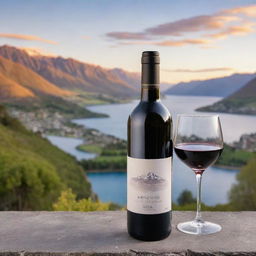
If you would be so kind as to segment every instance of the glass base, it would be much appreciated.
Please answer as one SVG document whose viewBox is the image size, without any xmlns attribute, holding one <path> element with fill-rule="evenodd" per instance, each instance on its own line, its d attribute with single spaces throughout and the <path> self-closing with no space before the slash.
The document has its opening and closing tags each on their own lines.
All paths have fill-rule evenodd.
<svg viewBox="0 0 256 256">
<path fill-rule="evenodd" d="M 220 225 L 213 223 L 205 221 L 200 221 L 195 220 L 187 222 L 177 224 L 177 229 L 184 233 L 196 235 L 203 235 L 212 234 L 218 232 L 222 229 Z"/>
</svg>

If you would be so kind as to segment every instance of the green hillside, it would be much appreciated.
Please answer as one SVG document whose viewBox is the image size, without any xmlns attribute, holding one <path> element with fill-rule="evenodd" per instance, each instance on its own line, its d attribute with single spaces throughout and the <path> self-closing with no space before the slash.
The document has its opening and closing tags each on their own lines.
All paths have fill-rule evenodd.
<svg viewBox="0 0 256 256">
<path fill-rule="evenodd" d="M 70 187 L 78 198 L 86 198 L 92 195 L 90 183 L 87 181 L 82 168 L 73 157 L 50 144 L 48 140 L 25 129 L 20 122 L 15 119 L 10 117 L 5 111 L 4 107 L 0 106 L 0 210 L 46 210 L 51 209 L 52 203 L 56 201 L 62 191 Z"/>
</svg>

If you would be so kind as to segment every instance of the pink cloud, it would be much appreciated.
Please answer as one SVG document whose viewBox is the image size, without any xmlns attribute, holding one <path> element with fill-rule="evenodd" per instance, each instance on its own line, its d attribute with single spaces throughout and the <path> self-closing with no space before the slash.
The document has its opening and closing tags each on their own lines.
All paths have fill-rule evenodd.
<svg viewBox="0 0 256 256">
<path fill-rule="evenodd" d="M 230 16 L 222 16 L 216 15 L 218 16 L 210 15 L 204 15 L 200 16 L 197 16 L 172 22 L 159 25 L 158 26 L 146 29 L 146 32 L 152 35 L 163 35 L 180 36 L 187 32 L 193 32 L 209 30 L 213 30 L 221 28 L 227 23 L 232 21 L 237 18 L 235 18 Z"/>
<path fill-rule="evenodd" d="M 223 67 L 218 67 L 220 68 L 215 68 L 199 69 L 165 69 L 162 71 L 170 72 L 187 73 L 200 73 L 217 72 L 230 71 L 234 71 L 234 69 L 233 68 Z"/>
<path fill-rule="evenodd" d="M 244 17 L 240 17 L 243 15 L 250 18 L 251 17 L 256 17 L 256 5 L 249 6 L 245 6 L 223 10 L 212 15 L 202 15 L 174 21 L 147 28 L 145 30 L 137 32 L 110 32 L 106 34 L 109 37 L 121 41 L 123 45 L 144 44 L 151 44 L 163 46 L 177 47 L 187 45 L 207 45 L 218 39 L 225 38 L 231 35 L 245 35 L 254 31 L 254 24 L 248 22 L 248 18 L 246 22 Z M 189 38 L 185 38 L 178 40 L 169 39 L 168 37 L 184 37 L 188 34 L 196 33 L 194 32 L 201 33 L 200 39 L 194 39 L 189 36 Z M 160 36 L 165 37 L 166 40 L 162 40 L 161 42 L 155 42 Z M 213 32 L 205 35 L 202 35 L 204 32 Z"/>
<path fill-rule="evenodd" d="M 27 47 L 21 47 L 20 49 L 24 50 L 28 54 L 31 56 L 41 56 L 56 57 L 56 55 L 52 53 L 47 52 L 41 48 Z"/>
<path fill-rule="evenodd" d="M 170 40 L 159 42 L 153 43 L 156 45 L 163 46 L 178 47 L 188 45 L 203 45 L 208 44 L 212 41 L 204 39 L 185 39 L 183 40 Z"/>
<path fill-rule="evenodd" d="M 187 45 L 203 45 L 210 44 L 211 42 L 211 40 L 203 39 L 186 39 L 182 40 L 175 40 L 157 41 L 125 41 L 119 42 L 119 45 L 151 45 L 164 46 L 175 47 L 179 47 Z"/>
<path fill-rule="evenodd" d="M 16 34 L 4 33 L 0 33 L 0 38 L 4 38 L 13 39 L 22 40 L 35 41 L 39 41 L 44 43 L 53 44 L 58 44 L 57 42 L 50 40 L 45 39 L 37 36 L 32 35 Z"/>
<path fill-rule="evenodd" d="M 123 32 L 110 32 L 106 34 L 109 37 L 114 38 L 112 39 L 125 40 L 123 39 L 128 40 L 143 40 L 147 39 L 147 38 L 146 34 L 142 33 Z"/>
<path fill-rule="evenodd" d="M 242 36 L 246 35 L 255 31 L 254 29 L 255 23 L 243 23 L 245 24 L 235 26 L 231 26 L 224 29 L 223 30 L 216 33 L 205 35 L 208 37 L 218 39 L 223 39 L 231 35 Z"/>
<path fill-rule="evenodd" d="M 256 5 L 252 5 L 248 6 L 245 6 L 239 7 L 228 9 L 223 11 L 224 14 L 240 14 L 250 17 L 256 17 Z"/>
<path fill-rule="evenodd" d="M 219 29 L 224 27 L 227 23 L 239 20 L 240 18 L 235 16 L 225 15 L 215 14 L 217 15 L 204 15 L 192 17 L 158 25 L 154 27 L 148 28 L 141 32 L 110 32 L 105 35 L 109 37 L 118 40 L 145 40 L 153 37 L 154 36 L 164 35 L 165 36 L 181 36 L 189 32 L 193 32 L 213 30 Z"/>
</svg>

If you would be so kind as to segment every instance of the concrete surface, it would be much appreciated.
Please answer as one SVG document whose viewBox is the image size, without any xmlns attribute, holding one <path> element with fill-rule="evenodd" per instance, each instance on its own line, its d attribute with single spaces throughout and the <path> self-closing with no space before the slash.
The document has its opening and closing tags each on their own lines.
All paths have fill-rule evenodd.
<svg viewBox="0 0 256 256">
<path fill-rule="evenodd" d="M 172 233 L 167 239 L 157 242 L 142 242 L 129 237 L 126 231 L 126 211 L 111 211 L 109 212 L 91 212 L 87 213 L 79 212 L 0 212 L 0 255 L 20 255 L 24 256 L 41 255 L 68 255 L 72 256 L 85 255 L 192 255 L 256 255 L 256 212 L 204 212 L 203 216 L 206 220 L 218 223 L 224 228 L 220 233 L 204 236 L 194 236 L 181 233 L 176 228 L 177 223 L 190 220 L 194 217 L 195 212 L 173 212 Z"/>
</svg>

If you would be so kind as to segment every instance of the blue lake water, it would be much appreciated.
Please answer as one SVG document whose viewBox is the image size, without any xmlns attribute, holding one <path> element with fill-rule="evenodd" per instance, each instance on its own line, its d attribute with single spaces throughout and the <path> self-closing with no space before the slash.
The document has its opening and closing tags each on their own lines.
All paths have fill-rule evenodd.
<svg viewBox="0 0 256 256">
<path fill-rule="evenodd" d="M 64 151 L 74 156 L 79 160 L 84 159 L 90 159 L 95 157 L 96 155 L 92 153 L 84 152 L 80 151 L 76 149 L 77 146 L 83 143 L 83 141 L 82 139 L 66 137 L 54 136 L 50 135 L 52 136 L 47 136 L 47 138 L 53 145 L 57 146 L 63 150 Z"/>
<path fill-rule="evenodd" d="M 74 120 L 74 122 L 80 124 L 84 125 L 88 127 L 95 128 L 105 133 L 113 135 L 121 138 L 126 139 L 127 130 L 126 129 L 128 115 L 129 115 L 138 102 L 139 101 L 135 101 L 125 104 L 116 104 L 92 106 L 87 108 L 95 112 L 108 114 L 110 118 L 94 118 Z M 256 116 L 219 113 L 218 114 L 220 117 L 222 125 L 223 133 L 225 142 L 229 143 L 239 139 L 242 134 L 256 132 Z M 209 97 L 187 96 L 166 96 L 162 101 L 169 110 L 172 115 L 175 124 L 177 114 L 199 114 L 203 112 L 197 112 L 194 110 L 202 106 L 210 105 L 215 102 L 222 98 L 216 97 Z M 203 114 L 209 114 L 204 112 Z"/>
<path fill-rule="evenodd" d="M 74 120 L 75 123 L 81 124 L 91 128 L 95 128 L 105 133 L 114 135 L 121 138 L 126 139 L 126 124 L 128 116 L 138 101 L 134 101 L 126 104 L 117 104 L 93 106 L 87 107 L 92 111 L 109 114 L 109 118 L 95 118 Z M 233 184 L 236 182 L 236 177 L 237 171 L 220 168 L 211 167 L 204 173 L 202 188 L 203 189 L 202 198 L 203 202 L 209 205 L 214 205 L 218 203 L 226 203 L 228 200 L 228 192 Z M 126 173 L 118 172 L 109 172 L 107 173 L 89 173 L 88 176 L 94 190 L 103 202 L 112 201 L 124 205 L 126 204 Z M 219 114 L 221 119 L 224 137 L 225 142 L 231 142 L 238 139 L 242 134 L 256 132 L 256 116 L 223 114 Z M 175 126 L 176 115 L 183 113 L 198 113 L 194 110 L 201 106 L 209 105 L 221 99 L 217 97 L 198 97 L 176 96 L 166 96 L 163 102 L 169 109 L 173 117 Z M 174 156 L 173 162 L 172 179 L 172 197 L 175 202 L 180 193 L 185 189 L 191 190 L 195 196 L 196 183 L 194 173 L 178 159 Z M 57 141 L 55 137 L 53 142 L 61 148 L 76 156 L 78 159 L 91 157 L 90 155 L 76 150 L 71 144 L 69 139 L 69 146 L 63 147 L 63 140 Z M 79 144 L 77 139 L 73 139 L 77 142 Z"/>
<path fill-rule="evenodd" d="M 203 176 L 202 191 L 202 201 L 209 205 L 214 205 L 220 203 L 226 203 L 228 200 L 228 192 L 230 188 L 236 181 L 235 177 L 238 171 L 234 170 L 227 170 L 220 168 L 209 167 Z M 97 193 L 100 199 L 105 202 L 112 201 L 124 205 L 126 204 L 126 192 L 127 188 L 126 181 L 126 173 L 122 172 L 109 172 L 105 173 L 89 173 L 88 177 L 92 185 L 93 190 Z M 185 189 L 192 191 L 195 197 L 196 185 L 195 176 L 193 172 L 182 163 L 174 156 L 172 176 L 172 199 L 176 202 L 177 199 L 181 192 Z"/>
</svg>

